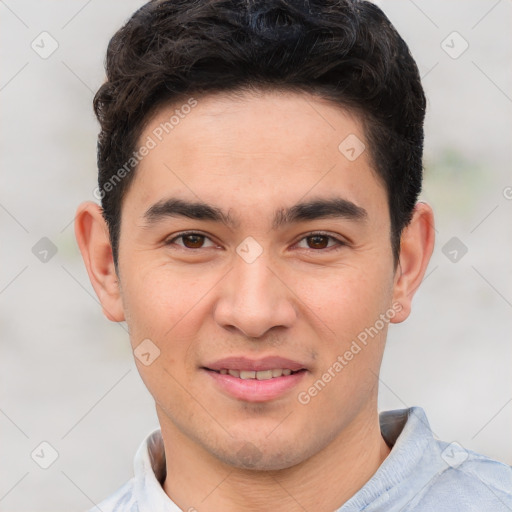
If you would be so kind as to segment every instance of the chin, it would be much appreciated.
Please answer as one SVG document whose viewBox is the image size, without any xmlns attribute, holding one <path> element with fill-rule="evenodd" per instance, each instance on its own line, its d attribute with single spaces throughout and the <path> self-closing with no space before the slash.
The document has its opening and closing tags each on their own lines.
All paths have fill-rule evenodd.
<svg viewBox="0 0 512 512">
<path fill-rule="evenodd" d="M 285 452 L 282 447 L 270 447 L 268 446 L 260 448 L 251 442 L 247 442 L 236 451 L 229 451 L 229 453 L 218 454 L 218 457 L 227 465 L 241 469 L 256 471 L 277 471 L 290 468 L 298 464 L 304 460 L 304 454 L 297 452 L 297 447 L 290 446 Z"/>
</svg>

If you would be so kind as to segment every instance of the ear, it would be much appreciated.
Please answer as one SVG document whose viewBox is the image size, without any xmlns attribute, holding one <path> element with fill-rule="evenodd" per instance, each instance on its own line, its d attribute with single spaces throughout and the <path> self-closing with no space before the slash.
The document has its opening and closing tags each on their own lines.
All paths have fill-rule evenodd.
<svg viewBox="0 0 512 512">
<path fill-rule="evenodd" d="M 394 323 L 403 322 L 410 314 L 413 296 L 420 285 L 422 281 L 433 251 L 435 235 L 433 210 L 429 205 L 423 202 L 418 202 L 414 208 L 412 218 L 409 224 L 402 232 L 400 254 L 394 281 L 393 302 L 401 304 L 401 309 L 390 322 Z"/>
<path fill-rule="evenodd" d="M 124 321 L 124 315 L 118 277 L 115 269 L 107 226 L 102 214 L 102 209 L 96 203 L 89 201 L 83 203 L 78 207 L 75 218 L 75 236 L 92 285 L 101 304 L 104 315 L 110 320 L 116 322 Z"/>
</svg>

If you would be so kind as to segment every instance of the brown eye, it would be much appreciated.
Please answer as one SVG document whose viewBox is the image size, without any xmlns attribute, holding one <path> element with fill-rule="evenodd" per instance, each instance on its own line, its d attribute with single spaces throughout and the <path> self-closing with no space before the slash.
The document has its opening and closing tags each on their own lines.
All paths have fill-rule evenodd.
<svg viewBox="0 0 512 512">
<path fill-rule="evenodd" d="M 315 251 L 321 252 L 325 252 L 339 249 L 347 245 L 344 241 L 338 239 L 333 236 L 327 234 L 321 233 L 312 233 L 303 238 L 299 241 L 298 246 L 302 249 L 309 249 Z"/>
<path fill-rule="evenodd" d="M 205 237 L 202 235 L 193 234 L 191 235 L 184 235 L 180 237 L 183 241 L 183 245 L 188 248 L 200 248 L 204 242 Z"/>
<path fill-rule="evenodd" d="M 330 237 L 323 235 L 313 235 L 306 238 L 308 239 L 310 248 L 317 249 L 323 249 L 327 247 L 328 246 L 328 242 Z"/>
<path fill-rule="evenodd" d="M 185 249 L 201 249 L 210 247 L 214 247 L 215 245 L 207 236 L 200 233 L 183 233 L 165 242 L 165 245 L 170 246 L 175 245 Z"/>
</svg>

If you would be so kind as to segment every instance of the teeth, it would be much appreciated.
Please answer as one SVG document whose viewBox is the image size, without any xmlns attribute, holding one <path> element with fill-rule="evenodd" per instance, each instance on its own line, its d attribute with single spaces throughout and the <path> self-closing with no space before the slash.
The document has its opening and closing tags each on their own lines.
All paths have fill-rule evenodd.
<svg viewBox="0 0 512 512">
<path fill-rule="evenodd" d="M 272 370 L 268 370 L 264 371 L 257 371 L 256 374 L 256 379 L 259 380 L 267 380 L 272 378 Z"/>
<path fill-rule="evenodd" d="M 276 369 L 257 371 L 253 371 L 225 369 L 222 369 L 218 372 L 223 375 L 230 374 L 228 375 L 246 380 L 251 379 L 263 380 L 267 380 L 283 376 L 288 376 L 292 374 L 292 370 L 288 369 Z"/>
</svg>

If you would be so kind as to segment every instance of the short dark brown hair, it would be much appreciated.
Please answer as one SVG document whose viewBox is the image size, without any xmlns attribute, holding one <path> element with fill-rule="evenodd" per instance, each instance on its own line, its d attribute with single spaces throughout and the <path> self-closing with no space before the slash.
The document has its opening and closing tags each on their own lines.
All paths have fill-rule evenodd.
<svg viewBox="0 0 512 512">
<path fill-rule="evenodd" d="M 141 7 L 113 37 L 108 46 L 106 61 L 107 80 L 94 96 L 94 109 L 101 126 L 98 142 L 98 192 L 109 231 L 114 261 L 117 268 L 122 201 L 133 178 L 137 162 L 132 158 L 137 142 L 150 116 L 162 105 L 176 102 L 184 98 L 208 93 L 271 89 L 312 93 L 358 113 L 363 123 L 374 170 L 381 179 L 387 191 L 391 226 L 391 245 L 396 264 L 399 255 L 401 231 L 410 221 L 422 184 L 423 126 L 426 102 L 417 67 L 406 44 L 380 8 L 365 0 L 154 0 Z"/>
</svg>

